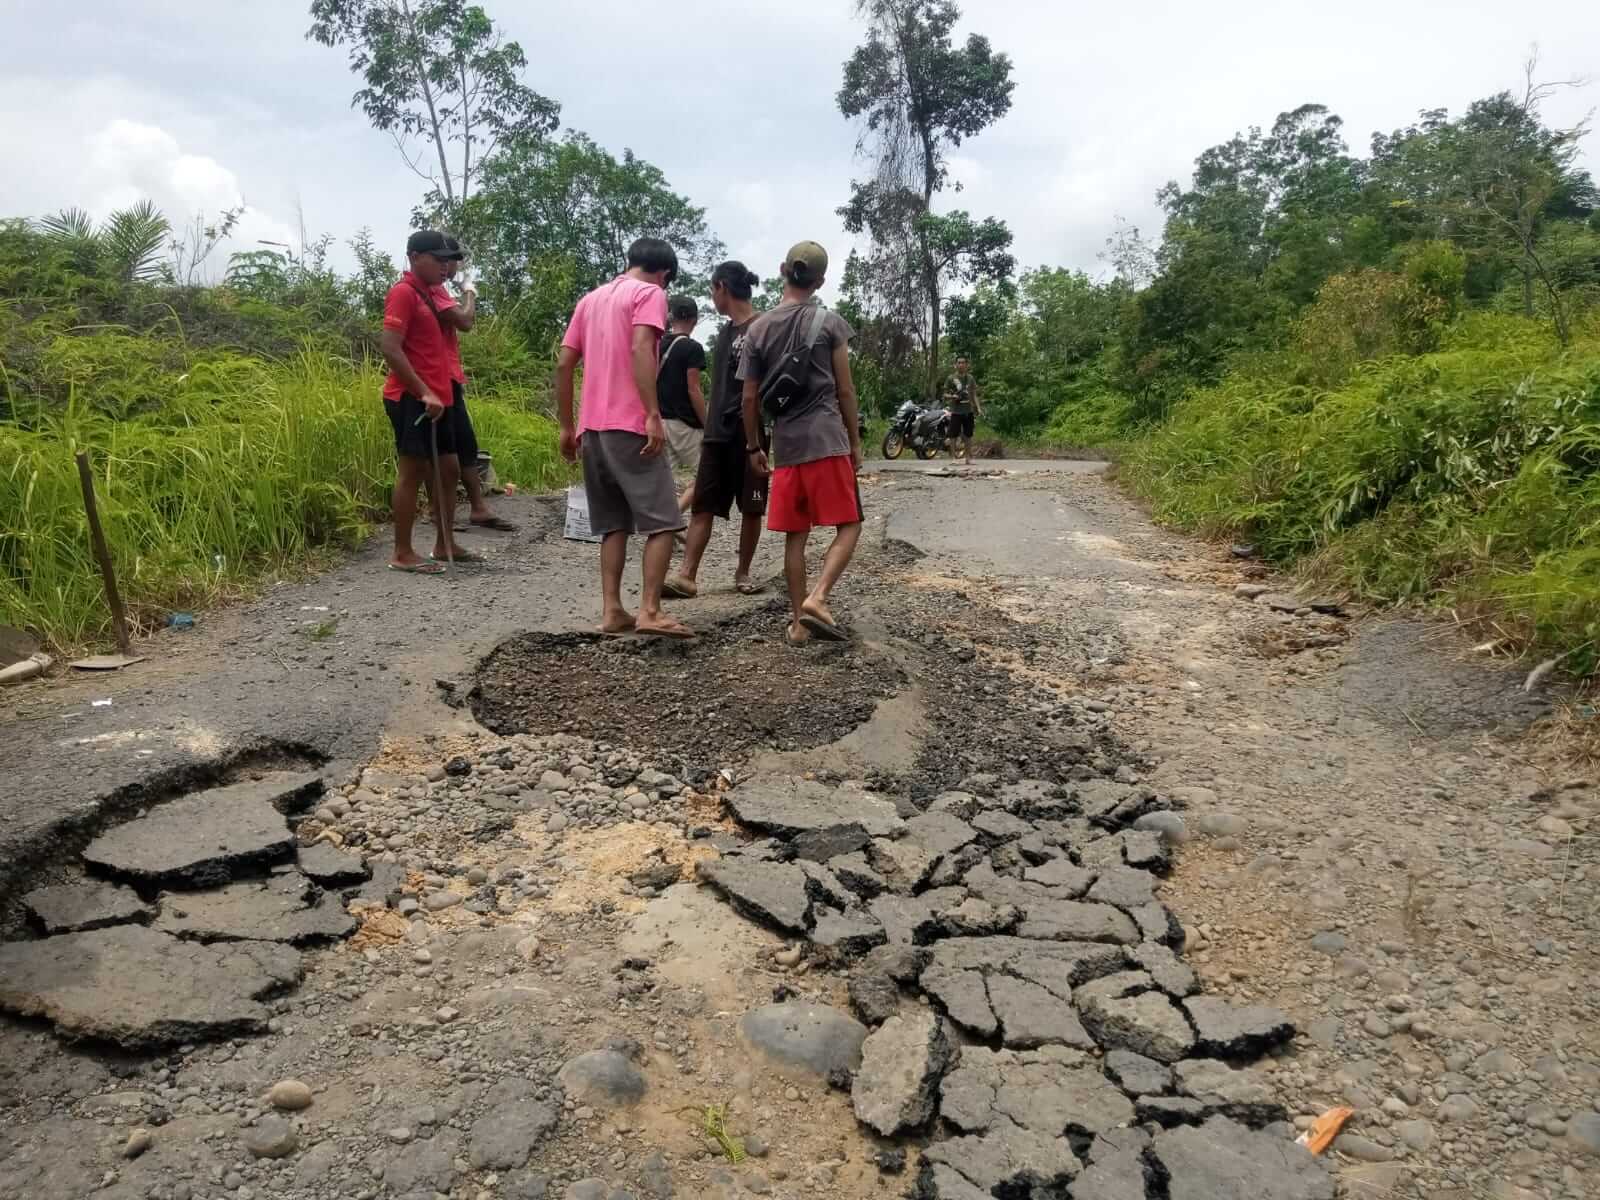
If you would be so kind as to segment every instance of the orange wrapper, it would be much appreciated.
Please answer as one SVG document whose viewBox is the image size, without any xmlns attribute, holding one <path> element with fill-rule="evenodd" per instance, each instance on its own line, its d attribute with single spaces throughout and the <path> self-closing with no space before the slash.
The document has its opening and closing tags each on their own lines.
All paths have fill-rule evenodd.
<svg viewBox="0 0 1600 1200">
<path fill-rule="evenodd" d="M 1349 1107 L 1335 1107 L 1323 1113 L 1297 1140 L 1297 1144 L 1304 1146 L 1314 1155 L 1321 1155 L 1331 1143 L 1343 1127 L 1354 1114 L 1355 1110 Z"/>
</svg>

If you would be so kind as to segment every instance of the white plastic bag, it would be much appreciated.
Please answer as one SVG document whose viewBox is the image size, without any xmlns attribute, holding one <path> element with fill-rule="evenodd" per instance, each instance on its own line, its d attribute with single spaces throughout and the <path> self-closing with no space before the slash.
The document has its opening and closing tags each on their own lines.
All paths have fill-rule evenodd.
<svg viewBox="0 0 1600 1200">
<path fill-rule="evenodd" d="M 583 542 L 598 543 L 602 541 L 601 537 L 592 533 L 590 529 L 589 510 L 586 494 L 582 485 L 574 485 L 568 489 L 566 496 L 566 511 L 564 535 L 565 539 Z"/>
</svg>

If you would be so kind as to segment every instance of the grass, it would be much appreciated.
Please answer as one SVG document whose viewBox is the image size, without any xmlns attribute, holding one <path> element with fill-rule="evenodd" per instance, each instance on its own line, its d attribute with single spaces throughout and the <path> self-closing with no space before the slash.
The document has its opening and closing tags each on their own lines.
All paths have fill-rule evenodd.
<svg viewBox="0 0 1600 1200">
<path fill-rule="evenodd" d="M 1267 375 L 1233 377 L 1183 400 L 1167 423 L 1129 446 L 1121 475 L 1165 522 L 1207 535 L 1252 541 L 1272 561 L 1296 566 L 1370 600 L 1443 604 L 1511 645 L 1565 657 L 1561 667 L 1578 676 L 1592 675 L 1600 658 L 1600 331 L 1592 327 L 1565 349 L 1537 324 L 1516 317 L 1475 314 L 1452 329 L 1435 352 L 1366 362 L 1338 381 L 1321 388 Z"/>
<path fill-rule="evenodd" d="M 107 643 L 109 620 L 89 542 L 73 452 L 90 451 L 100 512 L 130 617 L 143 629 L 161 624 L 170 609 L 193 610 L 251 590 L 264 580 L 302 568 L 323 550 L 355 547 L 387 512 L 393 477 L 393 434 L 379 403 L 381 376 L 376 368 L 309 351 L 280 362 L 234 354 L 195 356 L 180 375 L 167 375 L 162 404 L 116 420 L 91 395 L 76 391 L 63 409 L 20 407 L 29 423 L 0 423 L 0 622 L 32 630 L 59 649 Z M 498 476 L 530 490 L 552 486 L 568 476 L 557 455 L 554 424 L 519 401 L 474 394 L 472 411 L 482 444 L 493 451 Z"/>
</svg>

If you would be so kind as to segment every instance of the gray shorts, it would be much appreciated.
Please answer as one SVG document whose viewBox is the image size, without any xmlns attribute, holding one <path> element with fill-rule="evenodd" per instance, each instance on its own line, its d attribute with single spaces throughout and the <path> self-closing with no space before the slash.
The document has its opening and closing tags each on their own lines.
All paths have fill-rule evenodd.
<svg viewBox="0 0 1600 1200">
<path fill-rule="evenodd" d="M 591 532 L 598 535 L 621 532 L 645 535 L 685 529 L 686 521 L 679 509 L 676 484 L 665 451 L 653 457 L 642 457 L 640 452 L 647 442 L 643 435 L 621 430 L 588 430 L 581 437 L 581 459 Z"/>
</svg>

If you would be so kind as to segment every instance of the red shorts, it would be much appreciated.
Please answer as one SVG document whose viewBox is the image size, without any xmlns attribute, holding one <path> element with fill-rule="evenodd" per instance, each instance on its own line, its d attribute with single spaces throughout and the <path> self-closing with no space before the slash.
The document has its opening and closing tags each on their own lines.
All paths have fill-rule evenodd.
<svg viewBox="0 0 1600 1200">
<path fill-rule="evenodd" d="M 779 466 L 773 471 L 768 490 L 768 529 L 777 532 L 807 532 L 815 526 L 836 526 L 860 523 L 863 516 L 852 457 L 846 454 L 789 466 Z"/>
</svg>

